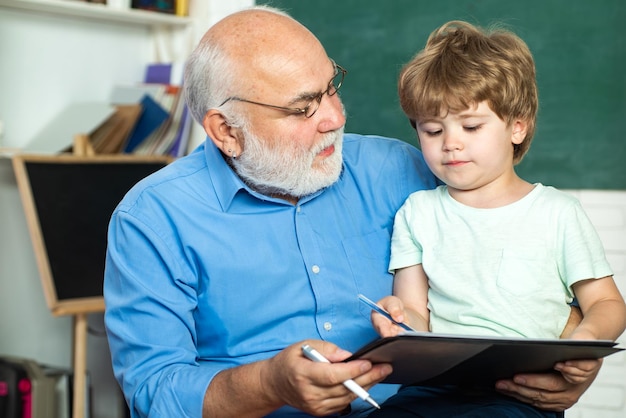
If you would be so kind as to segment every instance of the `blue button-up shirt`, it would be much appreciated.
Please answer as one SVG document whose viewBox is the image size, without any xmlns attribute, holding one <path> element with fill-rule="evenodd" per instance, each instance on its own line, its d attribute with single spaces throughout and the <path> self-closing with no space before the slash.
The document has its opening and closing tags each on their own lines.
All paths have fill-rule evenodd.
<svg viewBox="0 0 626 418">
<path fill-rule="evenodd" d="M 200 417 L 205 392 L 213 377 L 223 369 L 272 357 L 287 346 L 305 339 L 323 339 L 352 352 L 377 337 L 369 319 L 371 311 L 356 298 L 360 292 L 375 300 L 391 293 L 392 277 L 387 271 L 392 223 L 396 211 L 412 191 L 437 186 L 417 149 L 403 142 L 386 138 L 345 134 L 343 147 L 344 167 L 338 183 L 301 200 L 295 205 L 254 192 L 237 177 L 210 141 L 136 185 L 116 208 L 110 223 L 104 287 L 106 323 L 115 374 L 122 387 L 134 417 Z M 380 383 L 369 392 L 380 403 L 398 388 Z M 306 416 L 291 408 L 282 408 L 271 416 Z M 370 407 L 359 399 L 352 404 L 355 415 Z"/>
</svg>

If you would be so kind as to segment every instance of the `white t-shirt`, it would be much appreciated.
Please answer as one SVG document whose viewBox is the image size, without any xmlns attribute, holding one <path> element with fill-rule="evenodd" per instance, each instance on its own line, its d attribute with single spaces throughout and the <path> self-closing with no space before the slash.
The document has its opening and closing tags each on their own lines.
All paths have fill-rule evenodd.
<svg viewBox="0 0 626 418">
<path fill-rule="evenodd" d="M 431 330 L 440 333 L 537 338 L 558 338 L 566 323 L 570 310 L 567 304 L 573 300 L 572 284 L 585 279 L 600 278 L 612 275 L 600 239 L 577 199 L 552 187 L 536 184 L 534 190 L 522 199 L 507 206 L 491 209 L 477 209 L 459 203 L 450 196 L 445 185 L 433 190 L 414 192 L 396 215 L 391 247 L 390 271 L 421 263 L 429 279 L 429 302 Z"/>
</svg>

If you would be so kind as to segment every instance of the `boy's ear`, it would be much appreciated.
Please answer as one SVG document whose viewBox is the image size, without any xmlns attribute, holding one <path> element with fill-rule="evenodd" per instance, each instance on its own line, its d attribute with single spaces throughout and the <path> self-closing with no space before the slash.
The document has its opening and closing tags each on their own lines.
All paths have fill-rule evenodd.
<svg viewBox="0 0 626 418">
<path fill-rule="evenodd" d="M 227 156 L 231 157 L 241 155 L 242 150 L 236 136 L 238 129 L 233 127 L 228 124 L 226 119 L 221 112 L 215 109 L 211 109 L 205 114 L 202 125 L 207 135 L 218 148 Z"/>
<path fill-rule="evenodd" d="M 525 140 L 528 130 L 528 122 L 521 120 L 514 120 L 512 127 L 512 137 L 511 139 L 513 144 L 521 144 Z"/>
</svg>

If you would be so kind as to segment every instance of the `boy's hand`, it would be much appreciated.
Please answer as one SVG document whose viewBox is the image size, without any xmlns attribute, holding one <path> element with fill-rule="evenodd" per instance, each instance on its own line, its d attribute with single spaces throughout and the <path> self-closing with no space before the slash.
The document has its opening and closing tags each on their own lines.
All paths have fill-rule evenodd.
<svg viewBox="0 0 626 418">
<path fill-rule="evenodd" d="M 570 383 L 577 384 L 586 382 L 587 380 L 595 378 L 597 365 L 597 360 L 571 360 L 573 361 L 560 362 L 555 364 L 554 369 L 560 372 L 565 380 Z M 572 331 L 568 337 L 569 339 L 578 340 L 593 340 L 597 338 L 593 334 L 583 327 L 578 326 Z"/>
<path fill-rule="evenodd" d="M 398 335 L 403 329 L 375 311 L 372 311 L 371 318 L 372 323 L 378 334 L 384 337 L 389 337 Z M 376 303 L 389 313 L 396 322 L 405 322 L 406 316 L 403 302 L 398 297 L 392 296 L 387 296 Z"/>
<path fill-rule="evenodd" d="M 560 372 L 565 380 L 570 383 L 577 384 L 585 383 L 589 379 L 594 379 L 597 373 L 597 364 L 598 360 L 576 360 L 574 361 L 569 361 L 557 363 L 555 364 L 554 369 Z"/>
</svg>

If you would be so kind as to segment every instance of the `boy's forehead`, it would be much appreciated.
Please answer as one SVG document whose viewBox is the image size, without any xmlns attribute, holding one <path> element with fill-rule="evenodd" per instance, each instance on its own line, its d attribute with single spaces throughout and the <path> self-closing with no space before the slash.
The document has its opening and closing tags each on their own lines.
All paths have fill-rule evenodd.
<svg viewBox="0 0 626 418">
<path fill-rule="evenodd" d="M 422 123 L 429 120 L 434 120 L 443 119 L 450 115 L 458 116 L 462 118 L 481 116 L 488 116 L 493 111 L 489 102 L 485 100 L 480 102 L 473 101 L 468 103 L 466 106 L 453 106 L 447 105 L 442 101 L 437 111 L 422 112 L 418 117 L 414 118 Z"/>
</svg>

